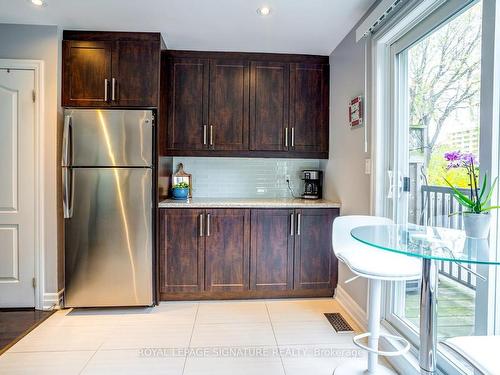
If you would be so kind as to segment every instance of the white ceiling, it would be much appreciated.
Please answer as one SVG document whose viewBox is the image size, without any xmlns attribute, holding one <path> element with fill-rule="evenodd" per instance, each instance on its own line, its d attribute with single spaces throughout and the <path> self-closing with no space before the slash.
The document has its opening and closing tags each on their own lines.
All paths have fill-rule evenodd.
<svg viewBox="0 0 500 375">
<path fill-rule="evenodd" d="M 56 25 L 64 29 L 134 31 L 161 31 L 169 49 L 225 51 L 269 52 L 319 54 L 328 55 L 332 51 L 367 10 L 374 0 L 47 0 L 47 6 L 41 8 L 33 6 L 28 0 L 0 0 L 0 23 L 11 23 Z M 264 5 L 271 7 L 271 14 L 266 17 L 259 16 L 255 10 Z"/>
</svg>

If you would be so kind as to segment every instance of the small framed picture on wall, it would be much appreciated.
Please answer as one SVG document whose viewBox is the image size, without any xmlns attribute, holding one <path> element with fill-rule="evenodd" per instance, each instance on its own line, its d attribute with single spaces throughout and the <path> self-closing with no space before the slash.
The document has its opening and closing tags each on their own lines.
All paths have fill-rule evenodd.
<svg viewBox="0 0 500 375">
<path fill-rule="evenodd" d="M 354 128 L 359 127 L 363 125 L 363 103 L 362 98 L 363 97 L 359 96 L 354 98 L 349 102 L 349 123 L 351 128 Z"/>
</svg>

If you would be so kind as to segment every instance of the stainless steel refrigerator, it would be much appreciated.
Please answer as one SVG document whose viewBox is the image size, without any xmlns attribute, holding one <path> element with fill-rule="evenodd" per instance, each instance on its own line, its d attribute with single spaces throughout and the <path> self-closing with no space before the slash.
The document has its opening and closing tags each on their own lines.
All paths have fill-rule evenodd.
<svg viewBox="0 0 500 375">
<path fill-rule="evenodd" d="M 65 109 L 62 155 L 63 201 L 65 236 L 65 280 L 64 303 L 66 307 L 85 307 L 153 305 L 152 281 L 152 255 L 153 245 L 152 222 L 153 122 L 153 113 L 149 110 L 115 110 Z"/>
</svg>

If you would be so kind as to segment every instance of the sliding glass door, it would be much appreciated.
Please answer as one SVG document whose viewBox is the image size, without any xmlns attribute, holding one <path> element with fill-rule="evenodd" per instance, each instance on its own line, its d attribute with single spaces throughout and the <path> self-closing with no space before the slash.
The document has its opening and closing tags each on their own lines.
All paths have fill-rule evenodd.
<svg viewBox="0 0 500 375">
<path fill-rule="evenodd" d="M 444 177 L 468 195 L 470 182 L 462 169 L 450 168 L 450 162 L 444 157 L 456 152 L 473 154 L 479 164 L 480 136 L 481 131 L 480 118 L 482 8 L 482 2 L 450 1 L 423 20 L 390 47 L 390 60 L 391 94 L 390 105 L 392 154 L 389 158 L 388 172 L 389 187 L 386 202 L 386 212 L 398 222 L 462 229 L 461 207 L 453 197 Z M 439 273 L 438 339 L 465 335 L 484 334 L 487 320 L 488 291 L 494 286 L 479 279 L 472 273 L 454 263 L 441 262 Z M 388 294 L 386 319 L 418 345 L 419 303 L 419 282 L 407 282 L 392 285 Z M 480 272 L 475 266 L 471 266 L 471 271 Z"/>
</svg>

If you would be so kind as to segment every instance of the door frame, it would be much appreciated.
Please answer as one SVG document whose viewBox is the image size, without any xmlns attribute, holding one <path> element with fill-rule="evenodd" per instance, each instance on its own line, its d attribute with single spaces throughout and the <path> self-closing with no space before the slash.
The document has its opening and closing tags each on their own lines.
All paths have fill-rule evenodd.
<svg viewBox="0 0 500 375">
<path fill-rule="evenodd" d="M 410 30 L 424 27 L 423 22 L 433 22 L 428 16 L 439 17 L 440 12 L 447 13 L 453 8 L 463 10 L 477 0 L 429 0 L 418 3 L 410 0 L 409 5 L 375 33 L 370 41 L 369 71 L 372 81 L 368 91 L 372 98 L 370 104 L 371 110 L 370 119 L 373 125 L 371 131 L 371 154 L 373 169 L 371 180 L 371 211 L 372 215 L 389 216 L 393 214 L 392 207 L 385 206 L 387 190 L 391 184 L 398 186 L 396 176 L 389 182 L 386 173 L 388 159 L 396 157 L 392 151 L 388 151 L 386 145 L 395 143 L 386 124 L 394 122 L 395 115 L 391 110 L 390 102 L 394 103 L 395 82 L 393 78 L 397 72 L 397 63 L 391 53 L 391 47 Z M 498 75 L 492 74 L 498 71 L 499 64 L 494 58 L 495 48 L 485 49 L 484 46 L 498 46 L 494 36 L 499 31 L 494 26 L 495 17 L 500 16 L 499 7 L 495 5 L 495 0 L 483 0 L 483 26 L 481 75 L 482 81 L 487 74 L 497 79 L 490 79 L 488 87 L 481 85 L 481 126 L 485 120 L 498 124 L 498 101 L 492 104 L 499 96 Z M 392 332 L 402 333 L 405 324 L 387 320 L 391 312 L 389 295 L 394 293 L 391 286 L 386 286 L 383 293 L 383 326 Z M 457 373 L 459 367 L 447 361 L 447 353 L 438 351 L 440 366 L 451 374 Z M 410 373 L 419 369 L 403 357 L 401 360 L 390 360 L 391 364 Z M 499 170 L 498 162 L 492 164 L 491 158 L 483 157 L 486 151 L 483 145 L 481 156 L 485 169 Z M 498 131 L 493 134 L 484 134 L 481 128 L 481 142 L 485 137 L 491 144 L 491 137 L 498 143 Z M 492 315 L 500 316 L 500 310 L 496 304 L 493 313 L 487 315 L 490 323 L 493 319 Z M 408 338 L 414 343 L 418 342 L 416 334 Z M 500 187 L 498 187 L 493 199 L 498 200 Z M 413 346 L 409 354 L 416 355 L 417 351 Z M 482 100 L 489 96 L 489 106 Z M 500 268 L 492 273 L 500 276 Z M 487 114 L 488 119 L 484 120 L 483 111 Z M 493 296 L 489 296 L 489 301 L 493 301 Z"/>
<path fill-rule="evenodd" d="M 45 114 L 44 105 L 44 60 L 16 59 L 0 59 L 0 67 L 5 69 L 22 70 L 32 70 L 34 73 L 35 106 L 34 121 L 35 161 L 34 159 L 35 173 L 35 198 L 34 221 L 34 272 L 35 284 L 34 288 L 35 298 L 35 309 L 41 310 L 50 308 L 50 306 L 45 306 L 45 227 L 44 211 L 45 177 L 44 150 L 45 130 L 44 118 Z"/>
</svg>

